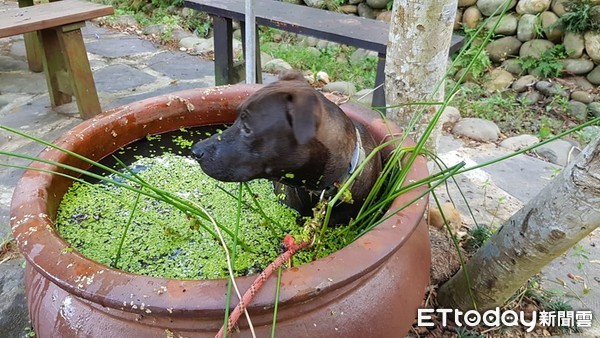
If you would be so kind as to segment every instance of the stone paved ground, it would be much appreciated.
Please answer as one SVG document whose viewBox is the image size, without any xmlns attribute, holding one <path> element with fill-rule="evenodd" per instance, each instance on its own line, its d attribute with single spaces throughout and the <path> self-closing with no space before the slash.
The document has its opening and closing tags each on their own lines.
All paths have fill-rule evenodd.
<svg viewBox="0 0 600 338">
<path fill-rule="evenodd" d="M 457 178 L 479 223 L 490 224 L 497 227 L 537 194 L 556 175 L 561 167 L 526 155 L 520 155 L 499 163 L 463 174 Z M 577 244 L 589 255 L 588 259 L 577 256 L 577 249 L 573 249 L 553 261 L 542 270 L 542 278 L 545 289 L 561 295 L 576 309 L 589 309 L 593 311 L 595 320 L 592 328 L 587 329 L 580 335 L 570 335 L 570 337 L 600 337 L 600 247 L 600 228 L 592 233 Z M 463 160 L 467 163 L 467 167 L 506 155 L 510 152 L 493 144 L 482 144 L 476 147 L 469 147 L 449 134 L 441 138 L 440 155 L 448 166 Z M 451 193 L 462 215 L 468 215 L 465 203 L 459 199 L 455 189 L 451 188 Z M 463 224 L 469 225 L 474 223 L 468 218 L 463 216 Z M 589 294 L 584 294 L 585 285 L 590 289 Z M 576 280 L 568 276 L 580 276 L 582 280 Z"/>
<path fill-rule="evenodd" d="M 213 63 L 178 51 L 170 51 L 134 36 L 94 26 L 88 23 L 84 35 L 103 109 L 108 109 L 148 97 L 185 89 L 214 85 Z M 24 47 L 22 37 L 0 39 L 0 124 L 11 126 L 47 140 L 52 140 L 81 121 L 74 103 L 51 109 L 45 81 L 43 74 L 29 72 L 24 57 Z M 472 172 L 458 179 L 476 213 L 480 222 L 499 224 L 538 192 L 550 179 L 558 167 L 528 156 L 519 156 L 513 159 L 494 166 Z M 0 337 L 20 337 L 24 335 L 28 320 L 23 293 L 23 259 L 17 258 L 0 264 Z M 596 316 L 600 316 L 600 270 L 597 263 L 585 263 L 583 273 L 576 266 L 580 258 L 568 254 L 556 260 L 544 270 L 544 277 L 550 287 L 564 292 L 568 290 L 553 282 L 558 278 L 565 281 L 569 288 L 581 297 L 583 283 L 570 280 L 567 273 L 584 276 L 592 292 L 582 297 L 584 306 L 574 297 L 571 301 L 576 308 L 587 307 L 595 311 Z M 503 155 L 505 151 L 492 144 L 485 144 L 475 147 L 466 146 L 462 141 L 447 135 L 442 138 L 440 152 L 448 164 L 459 160 L 466 160 L 468 164 L 478 163 Z M 0 240 L 10 238 L 9 217 L 9 206 L 13 189 L 22 171 L 0 167 Z M 0 133 L 0 150 L 36 155 L 42 147 Z M 597 246 L 598 236 L 598 231 L 581 242 L 594 260 L 600 257 Z M 599 326 L 596 320 L 596 328 L 586 331 L 585 336 L 600 336 Z M 0 11 L 15 3 L 0 3 Z M 464 203 L 457 200 L 459 208 L 464 214 Z M 1 159 L 12 164 L 23 162 Z"/>
<path fill-rule="evenodd" d="M 166 50 L 148 41 L 88 24 L 83 31 L 102 107 L 108 109 L 145 98 L 180 90 L 214 85 L 214 64 L 187 54 Z M 81 122 L 74 102 L 51 110 L 44 73 L 30 73 L 27 66 L 23 40 L 21 36 L 0 39 L 0 124 L 14 127 L 47 140 L 52 140 Z M 29 325 L 23 290 L 23 259 L 17 258 L 0 264 L 0 337 L 21 337 Z M 9 210 L 12 191 L 23 171 L 0 167 L 0 242 L 10 237 Z M 41 149 L 39 145 L 0 134 L 0 150 L 36 155 Z M 26 164 L 22 161 L 7 160 L 3 157 L 2 162 Z M 0 3 L 0 11 L 14 3 Z"/>
</svg>

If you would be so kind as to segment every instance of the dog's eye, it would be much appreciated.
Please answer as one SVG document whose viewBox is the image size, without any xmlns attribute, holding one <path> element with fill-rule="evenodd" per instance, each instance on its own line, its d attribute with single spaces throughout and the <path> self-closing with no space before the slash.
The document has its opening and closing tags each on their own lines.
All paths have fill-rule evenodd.
<svg viewBox="0 0 600 338">
<path fill-rule="evenodd" d="M 252 132 L 252 131 L 246 122 L 242 122 L 241 127 L 241 131 L 242 135 L 247 136 L 251 134 Z"/>
</svg>

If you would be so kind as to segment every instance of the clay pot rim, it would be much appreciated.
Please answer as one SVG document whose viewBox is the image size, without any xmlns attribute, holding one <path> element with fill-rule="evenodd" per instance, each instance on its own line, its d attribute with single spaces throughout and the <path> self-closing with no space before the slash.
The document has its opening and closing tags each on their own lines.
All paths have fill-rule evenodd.
<svg viewBox="0 0 600 338">
<path fill-rule="evenodd" d="M 14 193 L 11 208 L 11 222 L 14 237 L 27 261 L 39 272 L 68 292 L 108 307 L 141 314 L 168 315 L 174 313 L 184 313 L 190 316 L 222 316 L 227 280 L 181 280 L 151 277 L 123 272 L 98 263 L 67 249 L 68 245 L 54 230 L 49 204 L 52 200 L 50 188 L 57 176 L 28 169 L 20 180 Z M 279 304 L 283 305 L 306 301 L 327 291 L 336 290 L 377 268 L 388 257 L 398 250 L 417 227 L 424 214 L 427 198 L 423 197 L 344 248 L 328 256 L 311 263 L 285 270 L 282 275 Z M 239 102 L 258 89 L 261 85 L 236 85 L 182 91 L 143 100 L 105 112 L 75 127 L 54 142 L 69 149 L 91 131 L 120 129 L 129 123 L 145 127 L 144 123 L 152 122 L 146 115 L 153 111 L 179 110 L 174 119 L 185 122 L 187 113 L 203 110 L 198 104 L 217 107 L 215 121 L 230 122 Z M 396 126 L 386 124 L 374 111 L 364 115 L 365 108 L 357 104 L 348 103 L 341 106 L 346 113 L 367 124 L 370 130 L 401 132 Z M 256 298 L 248 307 L 250 311 L 265 311 L 272 307 L 273 292 L 259 292 Z M 414 181 L 427 175 L 426 162 L 420 157 L 411 169 L 406 182 Z M 390 209 L 395 210 L 421 194 L 427 188 L 423 187 L 411 191 L 397 198 Z M 247 289 L 256 276 L 235 278 L 241 290 Z M 39 156 L 48 159 L 61 157 L 60 151 L 43 151 Z M 276 278 L 271 277 L 265 284 L 263 290 L 275 290 Z M 48 169 L 48 165 L 35 163 L 31 167 Z M 412 146 L 411 141 L 407 140 L 404 146 Z M 237 302 L 237 297 L 233 296 L 232 303 Z M 170 114 L 165 114 L 165 121 L 169 119 Z M 341 269 L 333 268 L 342 265 Z"/>
</svg>

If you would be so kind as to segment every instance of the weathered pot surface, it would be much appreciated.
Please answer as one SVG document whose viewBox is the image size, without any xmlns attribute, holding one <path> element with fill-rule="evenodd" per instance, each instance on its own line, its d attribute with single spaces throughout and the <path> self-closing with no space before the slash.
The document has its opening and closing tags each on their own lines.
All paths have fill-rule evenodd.
<svg viewBox="0 0 600 338">
<path fill-rule="evenodd" d="M 123 272 L 92 261 L 74 251 L 66 249 L 70 246 L 57 233 L 53 224 L 58 204 L 71 182 L 64 177 L 28 169 L 18 184 L 12 199 L 11 220 L 14 235 L 26 260 L 26 292 L 31 320 L 38 337 L 115 337 L 214 336 L 223 322 L 227 280 L 178 280 L 148 277 Z M 285 270 L 282 276 L 276 336 L 289 337 L 398 337 L 409 331 L 429 279 L 430 253 L 427 229 L 423 216 L 427 200 L 422 198 L 342 250 L 312 263 Z M 140 101 L 104 113 L 77 126 L 56 141 L 58 145 L 95 160 L 105 157 L 121 147 L 147 135 L 186 127 L 233 122 L 237 105 L 261 85 L 237 85 L 183 91 Z M 258 337 L 270 336 L 276 278 L 271 277 L 247 307 Z M 377 139 L 383 139 L 390 131 L 377 114 L 357 104 L 348 103 L 341 106 L 347 114 L 366 123 Z M 56 150 L 45 150 L 39 155 L 43 158 L 86 168 L 85 164 Z M 410 171 L 409 181 L 427 176 L 426 162 L 420 158 Z M 405 204 L 422 192 L 417 189 L 401 196 L 394 202 L 393 210 Z M 246 320 L 242 319 L 234 336 L 250 336 Z M 244 290 L 251 284 L 254 276 L 236 278 L 240 289 Z M 47 170 L 57 170 L 52 166 L 35 162 L 32 167 Z"/>
</svg>

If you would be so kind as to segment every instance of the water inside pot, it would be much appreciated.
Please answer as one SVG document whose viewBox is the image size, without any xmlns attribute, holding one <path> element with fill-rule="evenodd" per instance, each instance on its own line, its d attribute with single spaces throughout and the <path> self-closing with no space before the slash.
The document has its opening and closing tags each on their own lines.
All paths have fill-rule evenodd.
<svg viewBox="0 0 600 338">
<path fill-rule="evenodd" d="M 182 210 L 173 204 L 157 200 L 119 186 L 124 185 L 140 188 L 141 185 L 113 173 L 107 176 L 114 182 L 87 180 L 91 184 L 75 183 L 64 196 L 57 214 L 56 227 L 63 238 L 84 255 L 98 262 L 128 271 L 157 277 L 202 279 L 227 277 L 228 272 L 223 247 L 210 220 Z M 151 135 L 127 146 L 102 160 L 103 164 L 128 175 L 138 175 L 154 187 L 184 198 L 194 207 L 199 206 L 215 219 L 230 250 L 234 247 L 233 243 L 238 205 L 239 184 L 216 181 L 202 172 L 198 163 L 188 156 L 192 145 L 200 139 L 222 130 L 223 126 L 179 130 L 159 135 Z M 282 204 L 279 196 L 274 195 L 271 181 L 254 180 L 243 186 L 237 255 L 237 263 L 234 269 L 237 275 L 258 273 L 280 254 L 280 246 L 285 235 L 290 233 L 299 236 L 304 222 L 295 211 Z M 341 233 L 344 228 L 330 228 L 324 238 L 332 239 L 318 252 L 322 257 L 345 246 Z M 312 250 L 297 254 L 296 263 L 312 261 L 316 255 Z M 107 172 L 94 168 L 95 173 L 106 176 Z M 127 165 L 128 169 L 122 168 L 115 157 Z M 153 191 L 144 187 L 144 191 Z"/>
<path fill-rule="evenodd" d="M 98 162 L 116 170 L 124 170 L 114 157 L 129 167 L 133 172 L 138 173 L 146 169 L 144 166 L 132 166 L 133 163 L 143 157 L 153 157 L 160 156 L 166 153 L 174 154 L 182 156 L 189 156 L 193 144 L 214 134 L 222 131 L 228 127 L 227 125 L 212 125 L 189 128 L 184 128 L 160 134 L 153 135 L 149 135 L 139 140 L 120 149 L 111 156 L 108 156 Z M 88 170 L 95 174 L 104 176 L 108 174 L 107 171 L 97 167 L 93 167 Z M 91 177 L 84 177 L 84 179 L 92 183 L 98 183 L 99 180 Z"/>
</svg>

